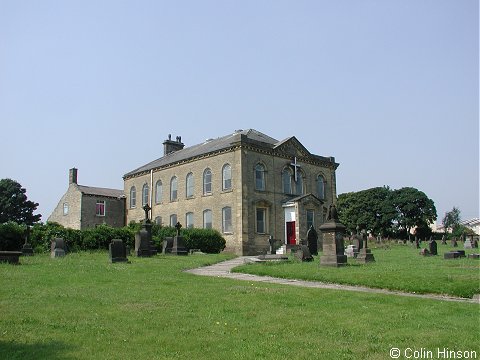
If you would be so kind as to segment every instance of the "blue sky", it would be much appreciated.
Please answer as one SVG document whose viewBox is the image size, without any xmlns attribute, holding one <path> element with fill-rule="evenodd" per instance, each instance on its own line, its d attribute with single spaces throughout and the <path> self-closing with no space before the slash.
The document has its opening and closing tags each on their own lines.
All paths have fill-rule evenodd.
<svg viewBox="0 0 480 360">
<path fill-rule="evenodd" d="M 129 171 L 161 156 L 163 152 L 162 142 L 169 134 L 181 136 L 187 147 L 241 129 L 254 128 L 280 140 L 293 135 L 314 154 L 335 157 L 340 166 L 337 171 L 337 193 L 342 193 L 386 185 L 394 189 L 410 186 L 425 192 L 436 204 L 439 220 L 454 206 L 460 207 L 463 219 L 479 217 L 479 6 L 476 0 L 386 0 L 194 1 L 34 1 L 0 0 L 0 115 L 1 133 L 0 178 L 13 178 L 24 186 L 30 199 L 39 203 L 44 222 L 68 187 L 68 168 L 79 168 L 79 184 L 102 187 L 123 188 L 122 176 Z"/>
</svg>

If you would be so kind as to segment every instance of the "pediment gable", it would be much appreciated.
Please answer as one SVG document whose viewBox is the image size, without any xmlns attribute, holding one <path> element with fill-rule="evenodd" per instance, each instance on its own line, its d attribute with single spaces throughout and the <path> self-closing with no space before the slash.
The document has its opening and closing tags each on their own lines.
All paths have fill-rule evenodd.
<svg viewBox="0 0 480 360">
<path fill-rule="evenodd" d="M 300 157 L 298 158 L 306 157 L 310 157 L 311 153 L 293 136 L 293 137 L 288 138 L 275 144 L 273 149 L 277 154 L 286 156 L 287 157 Z"/>
</svg>

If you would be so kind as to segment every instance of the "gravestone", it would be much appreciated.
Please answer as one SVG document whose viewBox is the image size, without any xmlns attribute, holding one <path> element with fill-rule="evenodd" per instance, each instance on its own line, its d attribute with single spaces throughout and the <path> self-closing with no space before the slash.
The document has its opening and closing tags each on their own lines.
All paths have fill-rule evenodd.
<svg viewBox="0 0 480 360">
<path fill-rule="evenodd" d="M 457 240 L 456 238 L 453 238 L 451 242 L 453 247 L 458 247 Z"/>
<path fill-rule="evenodd" d="M 471 249 L 473 248 L 472 241 L 470 239 L 466 239 L 464 243 L 464 249 Z"/>
<path fill-rule="evenodd" d="M 55 239 L 51 241 L 51 257 L 53 258 L 57 257 L 61 257 L 65 256 L 66 253 L 65 248 L 65 243 L 63 238 L 55 238 Z"/>
<path fill-rule="evenodd" d="M 25 232 L 25 243 L 24 243 L 21 251 L 24 256 L 33 256 L 34 254 L 33 248 L 29 242 L 30 236 L 30 229 L 28 225 Z"/>
<path fill-rule="evenodd" d="M 318 235 L 315 229 L 314 228 L 312 224 L 307 232 L 307 245 L 311 254 L 314 255 L 318 255 Z"/>
<path fill-rule="evenodd" d="M 12 264 L 19 264 L 19 258 L 22 254 L 22 252 L 18 251 L 0 251 L 0 262 L 6 262 Z"/>
<path fill-rule="evenodd" d="M 437 245 L 436 241 L 432 239 L 429 243 L 429 251 L 431 255 L 438 255 L 437 246 Z"/>
<path fill-rule="evenodd" d="M 446 245 L 447 243 L 445 235 L 442 235 L 442 240 L 441 238 L 442 242 L 442 245 Z"/>
<path fill-rule="evenodd" d="M 276 249 L 275 244 L 277 240 L 274 239 L 273 236 L 269 236 L 269 253 L 272 255 L 276 254 Z"/>
<path fill-rule="evenodd" d="M 127 250 L 125 245 L 121 239 L 112 239 L 111 243 L 109 245 L 109 256 L 112 263 L 121 262 L 128 262 L 127 255 Z"/>
<path fill-rule="evenodd" d="M 335 205 L 330 205 L 327 222 L 320 226 L 320 230 L 323 238 L 323 254 L 320 258 L 320 266 L 331 266 L 336 267 L 345 266 L 347 263 L 347 257 L 344 253 L 344 241 L 343 237 L 345 230 L 345 226 L 339 222 L 338 215 Z"/>
<path fill-rule="evenodd" d="M 364 242 L 363 247 L 359 252 L 356 258 L 357 262 L 363 263 L 374 262 L 375 260 L 374 256 L 371 252 L 371 251 L 368 247 L 366 234 L 364 232 L 363 237 Z"/>
<path fill-rule="evenodd" d="M 358 254 L 358 248 L 355 247 L 355 245 L 348 245 L 345 251 L 345 255 L 348 257 L 352 258 L 356 258 Z"/>
<path fill-rule="evenodd" d="M 149 218 L 149 212 L 151 209 L 147 203 L 143 208 L 145 212 L 145 218 L 142 224 L 142 228 L 136 233 L 135 238 L 135 255 L 138 257 L 150 257 L 157 254 L 157 251 L 152 240 L 152 233 L 151 235 L 152 224 Z"/>
<path fill-rule="evenodd" d="M 468 254 L 468 258 L 471 259 L 480 259 L 480 254 Z"/>
<path fill-rule="evenodd" d="M 185 243 L 184 239 L 180 234 L 180 230 L 182 226 L 179 221 L 175 226 L 177 230 L 177 234 L 174 236 L 173 241 L 173 245 L 170 253 L 174 255 L 188 255 L 188 251 L 185 245 Z"/>
<path fill-rule="evenodd" d="M 360 233 L 360 231 L 358 227 L 357 226 L 357 230 L 353 237 L 353 244 L 357 249 L 357 251 L 361 250 L 363 247 L 363 239 Z"/>
<path fill-rule="evenodd" d="M 420 251 L 420 255 L 424 256 L 428 256 L 432 255 L 428 249 L 425 248 Z"/>
<path fill-rule="evenodd" d="M 309 246 L 303 245 L 301 245 L 299 249 L 295 252 L 295 257 L 301 261 L 304 262 L 309 262 L 314 260 L 313 256 L 312 256 L 308 247 Z"/>
<path fill-rule="evenodd" d="M 162 253 L 164 254 L 171 253 L 171 252 L 173 245 L 173 237 L 165 237 L 164 241 L 163 239 L 162 249 Z"/>
</svg>

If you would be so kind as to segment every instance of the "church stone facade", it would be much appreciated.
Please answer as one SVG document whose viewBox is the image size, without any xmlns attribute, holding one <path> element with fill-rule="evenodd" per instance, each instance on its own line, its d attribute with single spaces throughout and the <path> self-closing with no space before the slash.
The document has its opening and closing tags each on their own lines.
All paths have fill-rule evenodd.
<svg viewBox="0 0 480 360">
<path fill-rule="evenodd" d="M 126 222 L 143 220 L 144 216 L 143 206 L 148 203 L 151 208 L 151 219 L 160 224 L 173 226 L 178 220 L 184 227 L 215 228 L 226 238 L 226 250 L 241 255 L 253 255 L 263 253 L 269 246 L 269 237 L 276 239 L 279 245 L 284 244 L 294 245 L 305 239 L 307 231 L 312 224 L 316 230 L 325 221 L 329 205 L 336 202 L 336 181 L 335 172 L 339 164 L 333 158 L 312 154 L 294 137 L 279 141 L 253 129 L 236 131 L 220 138 L 207 140 L 203 143 L 186 148 L 179 137 L 172 141 L 170 135 L 164 143 L 164 156 L 124 175 L 124 191 L 126 198 Z"/>
</svg>

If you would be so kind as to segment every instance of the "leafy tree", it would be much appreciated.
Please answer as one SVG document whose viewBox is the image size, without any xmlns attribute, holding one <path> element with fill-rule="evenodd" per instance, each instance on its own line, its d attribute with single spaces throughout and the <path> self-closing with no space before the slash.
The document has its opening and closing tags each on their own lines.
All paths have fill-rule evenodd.
<svg viewBox="0 0 480 360">
<path fill-rule="evenodd" d="M 460 219 L 461 221 L 460 215 L 460 211 L 458 208 L 454 207 L 451 211 L 445 213 L 445 215 L 443 219 L 442 220 L 442 225 L 443 223 L 445 234 L 447 231 L 447 229 L 452 229 L 453 233 L 460 224 Z"/>
<path fill-rule="evenodd" d="M 426 196 L 423 192 L 411 187 L 405 187 L 393 191 L 392 202 L 397 212 L 397 222 L 400 229 L 405 229 L 409 235 L 410 234 L 410 230 L 415 227 L 423 227 L 427 226 L 435 221 L 437 217 L 436 209 L 433 201 Z"/>
<path fill-rule="evenodd" d="M 339 214 L 339 219 L 347 228 L 351 232 L 355 231 L 357 228 L 366 230 L 376 234 L 386 235 L 391 229 L 396 214 L 395 209 L 391 203 L 391 190 L 387 187 L 377 187 L 371 189 L 343 194 L 339 195 L 337 203 Z"/>
<path fill-rule="evenodd" d="M 41 214 L 33 215 L 39 204 L 31 201 L 27 200 L 26 191 L 18 182 L 10 179 L 0 179 L 0 223 L 4 223 L 9 221 L 13 221 L 20 224 L 32 225 L 40 220 Z"/>
</svg>

